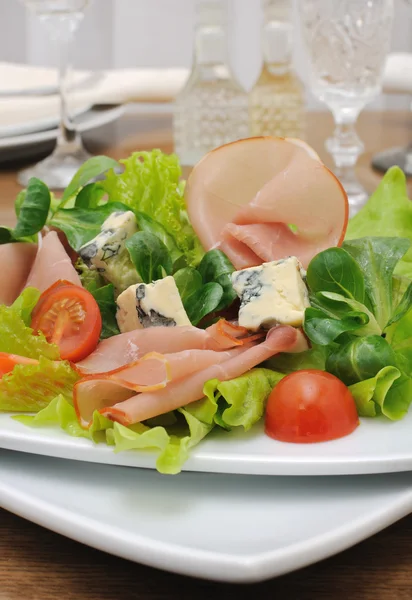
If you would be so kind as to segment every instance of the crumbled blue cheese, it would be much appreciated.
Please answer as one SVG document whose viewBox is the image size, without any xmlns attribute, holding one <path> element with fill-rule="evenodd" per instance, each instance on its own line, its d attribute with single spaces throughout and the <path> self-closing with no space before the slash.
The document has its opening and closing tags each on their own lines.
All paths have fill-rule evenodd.
<svg viewBox="0 0 412 600">
<path fill-rule="evenodd" d="M 232 284 L 241 301 L 241 306 L 239 312 L 239 325 L 243 326 L 252 331 L 256 331 L 261 328 L 269 328 L 277 324 L 300 326 L 303 322 L 305 308 L 309 306 L 308 291 L 304 281 L 305 272 L 299 260 L 292 256 L 285 259 L 262 264 L 262 265 L 237 271 L 232 274 Z"/>
<path fill-rule="evenodd" d="M 114 212 L 105 220 L 101 228 L 101 232 L 92 240 L 80 248 L 79 253 L 82 259 L 89 268 L 98 270 L 105 279 L 114 284 L 118 292 L 122 291 L 131 285 L 141 281 L 141 280 L 132 263 L 128 252 L 125 246 L 125 242 L 138 230 L 136 219 L 132 211 L 125 212 Z"/>
<path fill-rule="evenodd" d="M 117 304 L 118 308 L 116 316 L 119 328 L 122 333 L 152 326 L 166 326 L 170 327 L 177 326 L 191 325 L 190 321 L 183 306 L 179 292 L 173 277 L 168 276 L 149 284 L 140 283 L 136 285 L 132 285 L 117 298 Z"/>
</svg>

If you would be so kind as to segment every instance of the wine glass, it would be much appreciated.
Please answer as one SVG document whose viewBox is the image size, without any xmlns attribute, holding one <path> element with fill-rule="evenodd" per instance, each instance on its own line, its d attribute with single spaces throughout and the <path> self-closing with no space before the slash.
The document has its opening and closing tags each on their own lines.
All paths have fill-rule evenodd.
<svg viewBox="0 0 412 600">
<path fill-rule="evenodd" d="M 19 172 L 18 177 L 19 183 L 26 186 L 31 177 L 36 177 L 42 180 L 52 189 L 62 189 L 66 187 L 79 167 L 91 156 L 84 148 L 81 139 L 70 116 L 68 105 L 68 92 L 70 68 L 70 47 L 75 33 L 83 18 L 88 0 L 21 0 L 39 19 L 43 24 L 50 37 L 56 44 L 59 56 L 59 78 L 60 122 L 55 150 L 50 156 L 33 166 Z"/>
<path fill-rule="evenodd" d="M 372 165 L 375 169 L 384 173 L 392 166 L 399 166 L 409 178 L 412 176 L 412 142 L 405 147 L 396 147 L 385 150 L 373 156 L 372 161 Z M 412 0 L 405 0 L 405 3 L 412 7 Z"/>
<path fill-rule="evenodd" d="M 351 215 L 355 214 L 367 200 L 367 193 L 356 178 L 355 166 L 359 156 L 364 151 L 364 146 L 357 134 L 355 126 L 359 114 L 366 104 L 373 100 L 381 91 L 383 71 L 386 57 L 389 50 L 394 9 L 393 0 L 299 0 L 300 15 L 310 66 L 310 82 L 313 93 L 328 106 L 334 117 L 335 129 L 332 137 L 327 140 L 326 148 L 335 161 L 335 173 L 340 180 L 348 195 Z"/>
</svg>

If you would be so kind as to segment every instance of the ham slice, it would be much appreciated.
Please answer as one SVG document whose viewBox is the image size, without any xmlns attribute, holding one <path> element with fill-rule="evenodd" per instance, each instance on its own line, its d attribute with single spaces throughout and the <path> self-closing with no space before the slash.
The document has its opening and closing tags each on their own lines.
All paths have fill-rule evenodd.
<svg viewBox="0 0 412 600">
<path fill-rule="evenodd" d="M 135 395 L 111 407 L 100 409 L 103 415 L 126 426 L 135 423 L 140 422 L 182 407 L 203 397 L 203 387 L 206 381 L 216 378 L 223 382 L 238 377 L 279 352 L 301 352 L 309 348 L 302 332 L 289 326 L 279 326 L 270 330 L 264 342 L 254 346 L 245 347 L 243 352 L 219 364 L 211 365 L 184 378 L 171 383 L 161 390 Z"/>
<path fill-rule="evenodd" d="M 323 164 L 312 148 L 300 140 L 263 137 L 248 139 L 225 145 L 207 154 L 195 167 L 189 177 L 185 193 L 189 216 L 195 230 L 206 249 L 219 247 L 226 253 L 237 269 L 245 268 L 289 256 L 296 256 L 306 268 L 313 256 L 324 249 L 341 244 L 344 238 L 348 217 L 348 204 L 347 197 L 339 181 Z"/>
<path fill-rule="evenodd" d="M 75 368 L 80 373 L 84 375 L 103 373 L 114 370 L 136 361 L 151 351 L 167 354 L 191 349 L 212 350 L 218 351 L 232 348 L 243 344 L 245 340 L 251 341 L 245 328 L 221 320 L 205 330 L 190 326 L 170 327 L 154 327 L 132 331 L 114 336 L 101 342 L 93 353 L 83 360 L 77 363 Z"/>
<path fill-rule="evenodd" d="M 8 244 L 0 245 L 0 304 L 11 305 L 20 294 L 24 287 L 36 256 L 37 249 L 37 245 L 32 243 L 12 243 Z"/>
<path fill-rule="evenodd" d="M 66 280 L 76 285 L 81 286 L 80 278 L 75 269 L 56 232 L 52 231 L 46 234 L 38 248 L 37 254 L 25 287 L 32 286 L 43 292 L 59 280 Z"/>
<path fill-rule="evenodd" d="M 212 365 L 219 364 L 245 351 L 245 347 L 239 347 L 220 352 L 211 350 L 189 350 L 165 355 L 154 352 L 148 354 L 138 361 L 124 367 L 103 375 L 96 375 L 87 377 L 77 382 L 74 387 L 74 405 L 80 424 L 85 427 L 89 426 L 95 410 L 99 410 L 133 396 L 138 392 L 152 392 L 164 388 L 172 381 L 179 381 L 195 372 L 203 370 Z"/>
</svg>

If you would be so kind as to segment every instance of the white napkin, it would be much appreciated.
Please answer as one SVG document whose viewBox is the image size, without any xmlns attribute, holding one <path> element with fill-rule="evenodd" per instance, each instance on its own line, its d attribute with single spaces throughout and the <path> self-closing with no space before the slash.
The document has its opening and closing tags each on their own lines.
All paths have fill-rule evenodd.
<svg viewBox="0 0 412 600">
<path fill-rule="evenodd" d="M 385 93 L 408 94 L 412 94 L 412 53 L 393 53 L 388 56 L 384 72 L 383 85 L 383 89 Z"/>
<path fill-rule="evenodd" d="M 70 110 L 74 113 L 81 113 L 95 104 L 121 104 L 129 102 L 158 103 L 171 102 L 184 84 L 188 75 L 188 70 L 181 68 L 171 69 L 124 69 L 104 71 L 101 75 L 83 71 L 73 72 L 72 87 L 69 96 Z M 57 94 L 48 93 L 56 88 L 57 74 L 55 69 L 5 63 L 0 63 L 0 126 L 3 134 L 15 127 L 39 121 L 39 129 L 45 126 L 47 122 L 58 118 L 59 110 L 59 100 Z M 6 96 L 10 91 L 20 95 Z"/>
</svg>

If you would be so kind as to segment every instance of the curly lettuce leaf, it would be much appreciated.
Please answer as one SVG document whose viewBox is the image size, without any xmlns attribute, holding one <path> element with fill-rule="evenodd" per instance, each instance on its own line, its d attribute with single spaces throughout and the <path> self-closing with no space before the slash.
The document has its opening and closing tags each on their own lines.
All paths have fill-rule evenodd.
<svg viewBox="0 0 412 600">
<path fill-rule="evenodd" d="M 185 407 L 185 410 L 205 422 L 214 423 L 225 429 L 229 430 L 233 427 L 241 426 L 246 430 L 250 429 L 263 415 L 267 399 L 274 386 L 283 378 L 284 374 L 263 368 L 255 368 L 241 376 L 232 380 L 221 382 L 217 379 L 207 381 L 204 387 L 205 398 Z"/>
<path fill-rule="evenodd" d="M 83 429 L 79 424 L 73 407 L 61 393 L 53 399 L 46 407 L 35 415 L 21 415 L 12 417 L 28 426 L 37 427 L 57 426 L 73 437 L 87 438 L 96 443 L 105 443 L 113 447 L 114 452 L 130 450 L 152 450 L 158 453 L 156 465 L 158 472 L 165 474 L 176 474 L 180 472 L 184 462 L 188 459 L 190 449 L 200 442 L 211 430 L 213 425 L 204 423 L 183 409 L 179 411 L 180 416 L 171 427 L 164 427 L 160 426 L 150 427 L 140 423 L 127 427 L 112 421 L 95 412 L 90 429 Z"/>
<path fill-rule="evenodd" d="M 15 412 L 37 412 L 45 408 L 56 395 L 60 394 L 69 399 L 72 395 L 73 385 L 80 378 L 67 361 L 54 361 L 41 357 L 38 365 L 16 365 L 11 373 L 4 375 L 0 380 L 0 411 Z"/>
<path fill-rule="evenodd" d="M 33 330 L 27 326 L 24 320 L 27 316 L 33 297 L 28 293 L 25 300 L 17 299 L 14 305 L 10 307 L 4 305 L 0 305 L 0 352 L 15 354 L 26 357 L 37 359 L 41 357 L 45 357 L 51 360 L 55 360 L 59 358 L 59 351 L 57 346 L 48 343 L 43 334 L 34 335 Z M 27 302 L 28 306 L 24 304 Z"/>
<path fill-rule="evenodd" d="M 198 265 L 204 253 L 203 249 L 189 221 L 183 196 L 184 186 L 180 181 L 181 170 L 177 156 L 173 154 L 168 156 L 157 149 L 150 152 L 134 152 L 129 158 L 119 161 L 125 166 L 124 173 L 116 174 L 112 169 L 107 173 L 106 178 L 101 184 L 107 193 L 111 202 L 121 202 L 136 212 L 144 213 L 162 225 L 166 231 L 172 235 L 180 251 L 185 254 L 189 265 Z"/>
<path fill-rule="evenodd" d="M 31 314 L 39 299 L 41 294 L 40 291 L 32 287 L 28 287 L 22 292 L 14 302 L 11 307 L 14 311 L 18 313 L 26 325 L 29 326 L 31 319 Z"/>
<path fill-rule="evenodd" d="M 406 238 L 412 241 L 412 204 L 408 198 L 405 175 L 399 167 L 392 167 L 387 172 L 376 190 L 365 205 L 349 222 L 346 234 L 346 240 L 371 236 L 396 237 Z M 396 266 L 394 273 L 412 278 L 412 246 L 406 253 Z"/>
<path fill-rule="evenodd" d="M 354 384 L 349 387 L 355 401 L 359 415 L 363 417 L 374 417 L 379 415 L 383 415 L 392 420 L 398 420 L 403 418 L 407 412 L 412 399 L 412 380 L 403 375 L 396 367 L 388 366 L 383 368 L 372 378 Z"/>
<path fill-rule="evenodd" d="M 129 450 L 149 450 L 156 451 L 158 455 L 156 465 L 158 472 L 165 474 L 178 474 L 189 457 L 190 450 L 209 434 L 216 424 L 226 429 L 242 425 L 246 431 L 262 417 L 267 399 L 272 389 L 284 375 L 267 369 L 257 368 L 232 381 L 222 382 L 215 380 L 207 382 L 204 388 L 205 398 L 159 418 L 127 427 L 111 421 L 95 412 L 91 429 L 85 430 L 79 425 L 73 406 L 60 394 L 50 402 L 48 406 L 35 415 L 25 415 L 13 417 L 26 425 L 36 427 L 57 426 L 73 437 L 83 437 L 98 443 L 105 443 L 113 447 L 115 453 Z"/>
</svg>

